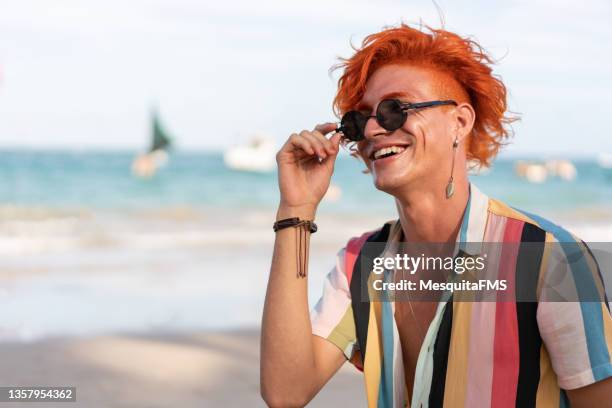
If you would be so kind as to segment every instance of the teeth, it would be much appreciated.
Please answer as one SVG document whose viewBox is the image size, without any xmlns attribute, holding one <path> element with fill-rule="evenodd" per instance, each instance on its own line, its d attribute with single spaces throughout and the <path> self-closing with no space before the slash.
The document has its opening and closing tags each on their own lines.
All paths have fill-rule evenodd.
<svg viewBox="0 0 612 408">
<path fill-rule="evenodd" d="M 395 154 L 403 152 L 405 149 L 405 147 L 395 146 L 391 146 L 389 147 L 384 148 L 377 150 L 374 154 L 374 159 L 376 159 L 380 158 L 380 157 L 391 153 L 395 153 Z"/>
</svg>

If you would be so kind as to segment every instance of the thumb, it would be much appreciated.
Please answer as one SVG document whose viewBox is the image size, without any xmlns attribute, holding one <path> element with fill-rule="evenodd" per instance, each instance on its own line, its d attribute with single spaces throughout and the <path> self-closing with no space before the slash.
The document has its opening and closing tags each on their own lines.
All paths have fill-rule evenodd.
<svg viewBox="0 0 612 408">
<path fill-rule="evenodd" d="M 329 139 L 332 144 L 334 148 L 332 154 L 328 155 L 328 157 L 322 161 L 322 164 L 333 168 L 334 165 L 338 155 L 340 149 L 339 148 L 340 141 L 342 136 L 338 133 L 336 133 Z"/>
<path fill-rule="evenodd" d="M 336 156 L 339 152 L 339 148 L 342 136 L 340 133 L 336 133 L 332 135 L 329 140 L 332 144 L 334 148 L 334 152 L 333 155 Z"/>
</svg>

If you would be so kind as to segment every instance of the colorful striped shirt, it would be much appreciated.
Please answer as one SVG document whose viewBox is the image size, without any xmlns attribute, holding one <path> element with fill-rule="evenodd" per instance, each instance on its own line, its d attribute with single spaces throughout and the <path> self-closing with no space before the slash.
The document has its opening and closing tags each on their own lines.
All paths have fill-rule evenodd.
<svg viewBox="0 0 612 408">
<path fill-rule="evenodd" d="M 535 302 L 480 302 L 458 301 L 449 296 L 440 300 L 420 350 L 411 394 L 406 388 L 401 345 L 395 314 L 395 302 L 370 301 L 365 360 L 361 362 L 349 284 L 360 246 L 373 232 L 351 240 L 338 254 L 335 266 L 325 279 L 322 297 L 311 312 L 312 333 L 328 340 L 342 350 L 346 358 L 364 372 L 367 403 L 371 407 L 544 407 L 568 407 L 569 403 L 564 390 L 579 388 L 612 376 L 612 319 L 605 291 L 603 301 Z M 543 218 L 512 208 L 497 200 L 488 197 L 471 184 L 470 194 L 456 242 L 522 242 L 535 232 L 547 243 L 582 242 L 569 232 Z M 516 254 L 501 254 L 508 280 L 516 279 Z M 392 221 L 387 243 L 396 242 L 403 237 L 400 222 Z M 540 274 L 546 268 L 548 255 L 544 254 L 539 268 Z"/>
</svg>

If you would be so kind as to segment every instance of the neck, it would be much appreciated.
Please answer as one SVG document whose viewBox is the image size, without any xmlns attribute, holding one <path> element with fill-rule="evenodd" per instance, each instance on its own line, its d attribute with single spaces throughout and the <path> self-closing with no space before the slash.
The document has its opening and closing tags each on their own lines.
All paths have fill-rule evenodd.
<svg viewBox="0 0 612 408">
<path fill-rule="evenodd" d="M 449 198 L 445 197 L 445 187 L 433 189 L 415 189 L 396 196 L 396 205 L 398 210 L 400 222 L 404 233 L 404 241 L 409 242 L 449 243 L 455 241 L 460 228 L 463 215 L 469 196 L 469 184 L 466 173 L 455 175 L 455 193 Z"/>
</svg>

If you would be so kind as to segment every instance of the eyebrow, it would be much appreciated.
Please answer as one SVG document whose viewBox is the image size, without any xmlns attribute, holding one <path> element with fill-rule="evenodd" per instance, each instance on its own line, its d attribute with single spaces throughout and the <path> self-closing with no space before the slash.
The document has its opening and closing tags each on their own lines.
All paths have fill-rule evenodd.
<svg viewBox="0 0 612 408">
<path fill-rule="evenodd" d="M 403 102 L 412 103 L 413 96 L 410 94 L 406 92 L 398 91 L 394 91 L 396 92 L 391 92 L 384 95 L 380 98 L 381 101 L 387 99 L 391 99 L 402 98 Z M 370 108 L 372 107 L 365 103 L 361 102 L 357 105 L 356 110 L 361 110 L 372 109 Z"/>
</svg>

